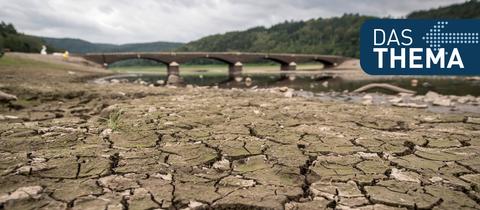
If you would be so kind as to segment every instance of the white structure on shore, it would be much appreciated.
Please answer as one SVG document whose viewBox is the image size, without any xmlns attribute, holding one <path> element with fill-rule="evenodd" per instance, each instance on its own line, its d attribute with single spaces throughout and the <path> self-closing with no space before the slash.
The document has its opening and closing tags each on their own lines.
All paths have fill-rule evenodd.
<svg viewBox="0 0 480 210">
<path fill-rule="evenodd" d="M 43 55 L 47 55 L 47 47 L 44 45 L 42 45 L 42 48 L 40 54 Z"/>
</svg>

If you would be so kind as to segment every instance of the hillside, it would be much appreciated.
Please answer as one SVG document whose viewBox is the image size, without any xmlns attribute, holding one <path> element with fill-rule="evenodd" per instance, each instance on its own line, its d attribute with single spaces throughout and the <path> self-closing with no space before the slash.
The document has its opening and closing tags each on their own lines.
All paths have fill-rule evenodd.
<svg viewBox="0 0 480 210">
<path fill-rule="evenodd" d="M 0 54 L 3 53 L 3 49 L 7 49 L 11 51 L 22 52 L 40 52 L 41 48 L 45 44 L 42 40 L 35 37 L 23 34 L 18 32 L 12 24 L 8 24 L 2 21 L 0 24 Z M 50 48 L 53 49 L 53 47 Z"/>
<path fill-rule="evenodd" d="M 362 24 L 365 20 L 371 19 L 379 17 L 364 16 L 347 14 L 341 17 L 337 17 L 325 19 L 320 18 L 306 21 L 301 21 L 287 22 L 275 25 L 269 28 L 259 27 L 254 28 L 244 31 L 231 32 L 209 36 L 189 43 L 177 50 L 181 51 L 233 51 L 256 52 L 279 52 L 302 53 L 314 53 L 340 55 L 352 57 L 359 57 L 359 31 Z M 469 1 L 469 2 L 423 11 L 414 12 L 408 15 L 407 18 L 480 18 L 480 2 L 476 1 Z"/>
<path fill-rule="evenodd" d="M 475 0 L 471 0 L 473 1 L 466 2 L 462 4 L 456 4 L 445 7 L 442 7 L 435 9 L 420 11 L 413 12 L 407 16 L 407 18 L 418 19 L 434 18 L 453 19 L 463 19 L 476 18 L 480 18 L 480 2 Z"/>
<path fill-rule="evenodd" d="M 79 39 L 63 38 L 53 38 L 41 37 L 45 42 L 57 48 L 62 49 L 68 50 L 69 52 L 76 53 L 101 52 L 141 52 L 164 51 L 168 51 L 179 47 L 183 45 L 182 43 L 164 42 L 140 43 L 125 44 L 121 45 L 109 44 L 93 43 Z"/>
<path fill-rule="evenodd" d="M 225 34 L 209 36 L 190 43 L 178 49 L 180 51 L 231 51 L 254 52 L 279 52 L 302 53 L 310 53 L 329 54 L 344 55 L 354 57 L 358 57 L 359 53 L 357 49 L 359 44 L 359 29 L 363 22 L 374 17 L 355 15 L 343 15 L 345 16 L 325 19 L 320 18 L 306 21 L 287 22 L 275 25 L 269 28 L 260 27 L 254 28 L 244 31 L 230 32 Z"/>
<path fill-rule="evenodd" d="M 243 31 L 236 31 L 208 36 L 186 44 L 179 43 L 165 42 L 140 43 L 119 45 L 109 44 L 93 43 L 79 39 L 35 37 L 18 33 L 11 24 L 2 23 L 2 30 L 0 38 L 0 46 L 19 52 L 39 52 L 42 44 L 47 44 L 51 52 L 53 48 L 68 50 L 73 53 L 102 52 L 135 52 L 168 51 L 172 50 L 181 51 L 231 51 L 254 52 L 310 53 L 341 55 L 352 57 L 359 57 L 359 29 L 366 20 L 380 17 L 365 16 L 356 14 L 346 14 L 340 17 L 311 19 L 306 21 L 287 21 L 268 28 L 260 26 Z M 448 19 L 465 18 L 480 18 L 480 2 L 473 0 L 468 2 L 428 10 L 412 12 L 405 18 L 444 18 Z"/>
</svg>

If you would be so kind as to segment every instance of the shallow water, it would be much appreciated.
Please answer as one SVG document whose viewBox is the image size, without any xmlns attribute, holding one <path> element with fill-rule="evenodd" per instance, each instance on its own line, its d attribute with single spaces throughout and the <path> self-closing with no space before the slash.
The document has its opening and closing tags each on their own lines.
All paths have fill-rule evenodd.
<svg viewBox="0 0 480 210">
<path fill-rule="evenodd" d="M 241 81 L 229 79 L 227 75 L 200 74 L 186 75 L 182 76 L 186 84 L 190 84 L 200 86 L 218 86 L 222 88 L 247 88 L 256 87 L 260 88 L 281 87 L 286 86 L 298 90 L 310 91 L 314 93 L 336 91 L 334 92 L 352 91 L 367 84 L 376 83 L 386 83 L 398 86 L 407 89 L 415 91 L 421 95 L 425 94 L 429 91 L 433 91 L 443 95 L 452 95 L 463 96 L 467 95 L 480 96 L 480 81 L 468 80 L 464 78 L 416 78 L 417 81 L 416 86 L 412 85 L 412 78 L 381 79 L 361 80 L 345 80 L 341 78 L 326 74 L 299 74 L 291 73 L 287 75 L 255 73 L 243 74 Z M 149 83 L 155 84 L 158 80 L 166 81 L 166 75 L 152 74 L 136 74 L 114 77 L 117 79 L 126 79 L 132 82 L 139 79 Z M 381 89 L 373 89 L 368 92 L 377 92 L 389 94 L 394 93 L 387 90 Z"/>
</svg>

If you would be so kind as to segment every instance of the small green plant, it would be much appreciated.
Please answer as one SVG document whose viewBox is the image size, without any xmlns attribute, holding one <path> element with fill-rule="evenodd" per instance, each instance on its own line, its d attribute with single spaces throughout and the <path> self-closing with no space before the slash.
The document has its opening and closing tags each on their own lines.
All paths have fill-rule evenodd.
<svg viewBox="0 0 480 210">
<path fill-rule="evenodd" d="M 114 110 L 116 111 L 112 111 L 109 115 L 109 119 L 108 117 L 107 122 L 108 127 L 114 131 L 118 129 L 119 128 L 119 124 L 121 117 L 123 113 L 123 111 L 121 110 Z"/>
</svg>

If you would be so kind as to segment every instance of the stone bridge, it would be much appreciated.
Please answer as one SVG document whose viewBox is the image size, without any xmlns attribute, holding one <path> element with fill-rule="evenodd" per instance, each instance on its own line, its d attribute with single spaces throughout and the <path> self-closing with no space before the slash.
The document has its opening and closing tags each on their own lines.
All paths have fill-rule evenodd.
<svg viewBox="0 0 480 210">
<path fill-rule="evenodd" d="M 167 67 L 167 75 L 179 75 L 180 65 L 181 64 L 194 59 L 210 59 L 223 62 L 229 65 L 229 73 L 230 77 L 235 77 L 240 75 L 242 71 L 244 63 L 264 60 L 268 60 L 276 62 L 280 64 L 280 69 L 286 71 L 296 70 L 297 63 L 308 62 L 320 62 L 324 64 L 325 68 L 331 68 L 336 66 L 348 59 L 348 58 L 340 56 L 305 54 L 285 54 L 263 53 L 218 52 L 217 52 L 150 52 L 146 53 L 90 53 L 83 56 L 86 59 L 102 65 L 106 67 L 111 64 L 119 61 L 133 59 L 142 59 L 151 60 L 165 64 Z"/>
</svg>

